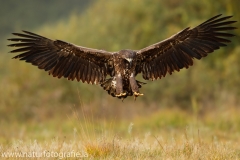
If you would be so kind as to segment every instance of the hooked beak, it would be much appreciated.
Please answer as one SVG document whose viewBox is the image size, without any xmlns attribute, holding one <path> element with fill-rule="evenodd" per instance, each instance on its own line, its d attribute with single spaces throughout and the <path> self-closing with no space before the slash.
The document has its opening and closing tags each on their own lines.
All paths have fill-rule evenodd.
<svg viewBox="0 0 240 160">
<path fill-rule="evenodd" d="M 125 58 L 129 63 L 130 67 L 129 65 L 130 69 L 132 66 L 132 58 Z"/>
</svg>

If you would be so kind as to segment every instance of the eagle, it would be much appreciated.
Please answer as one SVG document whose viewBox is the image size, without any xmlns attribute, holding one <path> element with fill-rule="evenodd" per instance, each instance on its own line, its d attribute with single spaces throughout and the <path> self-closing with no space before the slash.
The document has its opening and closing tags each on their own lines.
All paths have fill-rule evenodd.
<svg viewBox="0 0 240 160">
<path fill-rule="evenodd" d="M 237 21 L 232 21 L 228 20 L 233 16 L 226 16 L 224 17 L 220 14 L 213 17 L 193 28 L 187 27 L 169 38 L 151 45 L 145 48 L 138 50 L 124 49 L 119 51 L 113 52 L 97 49 L 88 48 L 69 43 L 61 40 L 52 40 L 40 35 L 27 31 L 22 31 L 22 33 L 11 33 L 18 37 L 7 39 L 14 42 L 7 46 L 19 48 L 10 51 L 10 53 L 19 53 L 12 59 L 19 59 L 36 66 L 40 69 L 48 71 L 49 75 L 60 78 L 63 77 L 73 81 L 74 80 L 81 81 L 84 83 L 100 85 L 105 90 L 112 96 L 123 100 L 129 96 L 134 96 L 134 98 L 144 95 L 138 90 L 146 83 L 138 81 L 134 78 L 141 73 L 144 80 L 157 80 L 165 77 L 168 72 L 170 75 L 175 71 L 179 71 L 183 68 L 187 68 L 193 65 L 193 59 L 200 59 L 231 42 L 228 38 L 234 36 L 233 34 L 227 33 L 227 31 L 237 29 L 229 25 Z"/>
</svg>

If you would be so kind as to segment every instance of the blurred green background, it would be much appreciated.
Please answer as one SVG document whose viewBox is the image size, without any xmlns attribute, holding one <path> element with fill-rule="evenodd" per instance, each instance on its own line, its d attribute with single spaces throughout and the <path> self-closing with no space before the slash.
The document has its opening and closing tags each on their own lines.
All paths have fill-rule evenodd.
<svg viewBox="0 0 240 160">
<path fill-rule="evenodd" d="M 240 29 L 233 31 L 236 36 L 232 38 L 232 42 L 226 47 L 216 51 L 200 61 L 195 60 L 192 68 L 182 70 L 157 81 L 148 81 L 141 90 L 144 96 L 137 98 L 136 103 L 132 97 L 122 101 L 108 95 L 101 87 L 51 77 L 45 72 L 27 63 L 11 59 L 14 55 L 7 53 L 12 49 L 5 46 L 10 43 L 6 39 L 14 36 L 10 33 L 26 30 L 54 39 L 59 39 L 87 47 L 115 51 L 128 48 L 137 50 L 162 40 L 189 26 L 193 27 L 218 14 L 233 15 L 232 19 L 239 21 L 233 25 L 240 28 L 240 24 L 239 0 L 204 0 L 200 1 L 192 0 L 170 0 L 166 1 L 154 0 L 110 0 L 72 0 L 68 1 L 60 0 L 49 1 L 45 0 L 38 1 L 24 0 L 18 1 L 10 0 L 6 1 L 0 0 L 0 86 L 1 90 L 0 97 L 0 124 L 8 129 L 8 123 L 15 127 L 5 132 L 0 130 L 1 137 L 14 136 L 11 131 L 18 129 L 19 125 L 28 123 L 34 125 L 46 122 L 55 126 L 61 123 L 76 111 L 80 111 L 93 116 L 93 119 L 111 119 L 124 120 L 142 116 L 148 116 L 163 108 L 175 108 L 186 111 L 189 115 L 196 114 L 200 117 L 209 112 L 217 109 L 240 108 L 240 37 Z M 141 76 L 137 78 L 141 80 Z"/>
</svg>

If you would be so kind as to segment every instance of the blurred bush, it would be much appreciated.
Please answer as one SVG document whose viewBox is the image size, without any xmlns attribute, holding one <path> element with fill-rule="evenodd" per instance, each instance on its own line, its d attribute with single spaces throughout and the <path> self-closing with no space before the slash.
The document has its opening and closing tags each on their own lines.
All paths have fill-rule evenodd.
<svg viewBox="0 0 240 160">
<path fill-rule="evenodd" d="M 217 51 L 200 61 L 194 60 L 194 66 L 188 69 L 184 69 L 180 72 L 169 75 L 162 79 L 154 82 L 148 82 L 141 90 L 145 95 L 137 99 L 137 102 L 133 103 L 131 97 L 123 102 L 111 97 L 98 86 L 93 86 L 75 82 L 70 82 L 65 79 L 58 80 L 47 75 L 47 73 L 25 63 L 10 59 L 13 55 L 1 54 L 0 64 L 1 88 L 2 92 L 0 96 L 0 116 L 9 119 L 8 113 L 17 113 L 18 119 L 34 118 L 43 119 L 53 116 L 58 113 L 65 114 L 71 111 L 72 107 L 81 107 L 82 102 L 86 106 L 90 108 L 91 112 L 99 116 L 103 115 L 107 116 L 116 115 L 124 117 L 133 116 L 139 106 L 142 113 L 153 111 L 160 107 L 180 107 L 186 109 L 192 109 L 193 105 L 199 112 L 203 112 L 209 108 L 233 106 L 239 106 L 240 68 L 240 48 L 239 43 L 240 29 L 233 32 L 238 36 L 232 38 L 232 43 L 228 46 Z M 189 26 L 193 27 L 213 16 L 221 13 L 224 15 L 234 15 L 234 20 L 239 20 L 240 16 L 237 6 L 238 0 L 221 0 L 217 1 L 209 0 L 196 1 L 172 0 L 164 1 L 154 0 L 150 1 L 146 0 L 139 1 L 135 0 L 110 1 L 104 0 L 100 0 L 94 2 L 86 11 L 81 14 L 73 13 L 68 19 L 64 19 L 52 24 L 45 24 L 32 31 L 53 39 L 60 39 L 86 47 L 102 49 L 112 51 L 128 48 L 137 50 L 162 40 Z M 234 25 L 239 28 L 239 22 Z M 141 76 L 137 77 L 142 80 Z"/>
</svg>

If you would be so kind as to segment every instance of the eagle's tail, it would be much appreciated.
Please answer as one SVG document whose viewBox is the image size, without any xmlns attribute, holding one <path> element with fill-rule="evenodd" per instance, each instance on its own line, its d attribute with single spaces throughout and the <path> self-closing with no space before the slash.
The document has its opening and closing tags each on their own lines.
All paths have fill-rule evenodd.
<svg viewBox="0 0 240 160">
<path fill-rule="evenodd" d="M 102 84 L 101 82 L 101 87 L 108 92 L 108 94 L 114 97 L 116 97 L 116 78 L 114 77 L 110 77 L 112 78 L 106 79 Z M 121 99 L 122 98 L 127 98 L 127 96 L 132 96 L 133 94 L 129 81 L 125 81 L 124 83 L 123 81 L 123 89 L 124 93 L 128 93 L 123 97 L 117 97 Z M 141 88 L 143 84 L 147 84 L 146 83 L 142 82 L 136 80 L 138 87 L 139 88 Z"/>
</svg>

